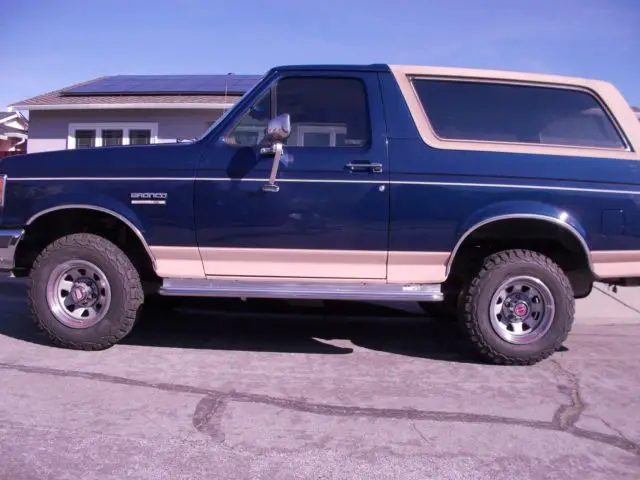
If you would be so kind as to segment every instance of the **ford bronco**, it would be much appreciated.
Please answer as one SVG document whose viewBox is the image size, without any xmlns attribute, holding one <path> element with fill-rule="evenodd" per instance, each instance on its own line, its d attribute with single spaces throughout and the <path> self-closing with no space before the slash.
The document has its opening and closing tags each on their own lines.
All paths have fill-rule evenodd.
<svg viewBox="0 0 640 480">
<path fill-rule="evenodd" d="M 190 142 L 67 150 L 9 157 L 0 162 L 0 268 L 16 277 L 28 277 L 30 306 L 36 323 L 59 347 L 99 350 L 121 341 L 134 327 L 143 303 L 173 296 L 411 301 L 455 319 L 471 344 L 484 359 L 501 364 L 534 364 L 559 350 L 573 326 L 575 299 L 589 295 L 594 282 L 635 286 L 640 276 L 640 123 L 619 91 L 608 82 L 558 76 L 496 71 L 387 65 L 345 66 L 320 65 L 275 67 L 197 139 Z"/>
</svg>

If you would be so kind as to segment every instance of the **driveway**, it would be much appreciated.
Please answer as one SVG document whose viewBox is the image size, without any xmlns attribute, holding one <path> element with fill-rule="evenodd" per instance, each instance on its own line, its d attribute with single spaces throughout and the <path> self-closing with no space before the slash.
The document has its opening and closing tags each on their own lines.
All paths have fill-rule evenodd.
<svg viewBox="0 0 640 480">
<path fill-rule="evenodd" d="M 640 305 L 635 305 L 631 288 L 613 295 L 601 286 L 588 298 L 579 302 L 576 327 L 562 352 L 534 367 L 500 367 L 475 363 L 446 322 L 423 320 L 410 306 L 403 311 L 384 305 L 331 303 L 327 306 L 265 302 L 250 306 L 237 302 L 214 302 L 204 310 L 194 301 L 187 310 L 159 315 L 148 313 L 127 341 L 103 352 L 77 352 L 53 348 L 33 328 L 27 317 L 22 284 L 0 282 L 0 478 L 21 479 L 111 478 L 302 479 L 409 479 L 640 478 L 640 368 Z"/>
</svg>

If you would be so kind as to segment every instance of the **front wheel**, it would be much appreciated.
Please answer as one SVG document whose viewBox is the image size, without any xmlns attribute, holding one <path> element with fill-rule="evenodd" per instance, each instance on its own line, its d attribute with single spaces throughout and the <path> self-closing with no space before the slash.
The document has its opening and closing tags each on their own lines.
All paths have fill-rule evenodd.
<svg viewBox="0 0 640 480">
<path fill-rule="evenodd" d="M 461 324 L 479 355 L 495 364 L 532 365 L 548 357 L 560 348 L 571 330 L 575 311 L 575 302 L 572 287 L 562 269 L 549 258 L 539 253 L 527 250 L 507 250 L 488 256 L 476 276 L 469 282 L 462 299 Z"/>
<path fill-rule="evenodd" d="M 96 235 L 83 233 L 66 236 L 55 241 L 43 250 L 34 263 L 29 280 L 29 302 L 36 325 L 45 332 L 54 344 L 67 348 L 81 350 L 100 350 L 112 346 L 130 333 L 137 319 L 144 296 L 140 278 L 137 270 L 123 251 L 107 239 Z"/>
</svg>

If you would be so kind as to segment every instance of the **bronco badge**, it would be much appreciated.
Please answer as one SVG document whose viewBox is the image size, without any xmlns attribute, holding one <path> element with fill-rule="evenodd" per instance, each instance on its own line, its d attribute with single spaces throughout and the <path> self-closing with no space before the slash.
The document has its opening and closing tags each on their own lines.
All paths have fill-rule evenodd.
<svg viewBox="0 0 640 480">
<path fill-rule="evenodd" d="M 142 193 L 130 193 L 131 204 L 143 204 L 166 205 L 167 193 L 140 192 Z"/>
</svg>

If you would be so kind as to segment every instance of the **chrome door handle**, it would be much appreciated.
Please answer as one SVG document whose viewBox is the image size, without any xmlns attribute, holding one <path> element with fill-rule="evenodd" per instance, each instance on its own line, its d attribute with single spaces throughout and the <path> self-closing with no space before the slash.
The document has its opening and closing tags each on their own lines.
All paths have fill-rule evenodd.
<svg viewBox="0 0 640 480">
<path fill-rule="evenodd" d="M 361 162 L 355 161 L 357 162 L 350 162 L 345 165 L 346 169 L 347 168 L 352 172 L 357 169 L 365 169 L 370 171 L 374 173 L 382 173 L 383 169 L 383 165 L 380 163 L 372 163 L 368 161 L 359 161 Z"/>
</svg>

